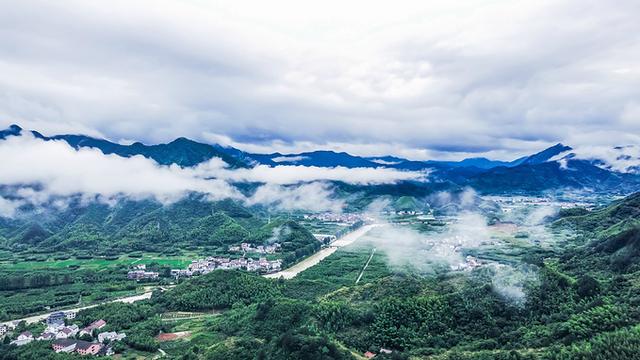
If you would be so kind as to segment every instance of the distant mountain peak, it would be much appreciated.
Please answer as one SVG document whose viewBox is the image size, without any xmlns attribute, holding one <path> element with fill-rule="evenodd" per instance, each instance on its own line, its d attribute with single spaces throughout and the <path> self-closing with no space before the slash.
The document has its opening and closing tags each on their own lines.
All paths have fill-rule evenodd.
<svg viewBox="0 0 640 360">
<path fill-rule="evenodd" d="M 23 129 L 19 126 L 15 124 L 11 124 L 7 129 L 1 130 L 0 131 L 0 140 L 4 139 L 8 136 L 13 136 L 20 135 Z"/>
<path fill-rule="evenodd" d="M 550 147 L 542 151 L 532 155 L 526 158 L 522 163 L 523 164 L 531 165 L 536 164 L 540 164 L 548 161 L 561 153 L 573 150 L 572 148 L 561 143 L 557 143 L 557 144 Z"/>
<path fill-rule="evenodd" d="M 11 124 L 8 129 L 8 130 L 16 132 L 19 132 L 23 130 L 19 125 L 15 124 Z"/>
</svg>

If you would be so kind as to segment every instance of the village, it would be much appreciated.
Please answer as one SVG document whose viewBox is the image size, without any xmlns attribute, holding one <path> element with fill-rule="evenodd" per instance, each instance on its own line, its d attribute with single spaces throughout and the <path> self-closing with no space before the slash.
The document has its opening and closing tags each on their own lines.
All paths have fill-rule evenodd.
<svg viewBox="0 0 640 360">
<path fill-rule="evenodd" d="M 170 276 L 175 278 L 186 277 L 190 277 L 196 275 L 203 275 L 215 270 L 232 270 L 236 269 L 267 274 L 280 271 L 282 266 L 282 260 L 278 259 L 274 260 L 267 260 L 264 256 L 257 259 L 244 257 L 249 253 L 260 254 L 260 255 L 273 254 L 280 250 L 281 245 L 277 243 L 265 246 L 261 245 L 255 247 L 248 243 L 243 243 L 238 246 L 231 246 L 229 249 L 230 252 L 242 253 L 242 257 L 234 259 L 229 257 L 217 256 L 212 256 L 202 259 L 193 260 L 187 269 L 171 269 Z M 128 278 L 134 280 L 153 280 L 160 278 L 160 273 L 156 271 L 147 271 L 146 264 L 135 264 L 127 274 Z"/>
<path fill-rule="evenodd" d="M 100 319 L 94 321 L 81 329 L 77 324 L 71 324 L 76 315 L 76 311 L 61 311 L 52 313 L 44 320 L 45 328 L 40 334 L 36 336 L 30 331 L 24 330 L 9 343 L 16 346 L 22 346 L 30 343 L 34 341 L 47 341 L 51 342 L 51 349 L 57 353 L 76 353 L 80 355 L 109 356 L 114 354 L 113 346 L 117 341 L 121 341 L 126 338 L 126 334 L 113 331 L 100 331 L 108 325 L 105 321 Z M 0 325 L 0 338 L 11 335 L 19 329 L 21 325 L 20 323 L 13 322 Z"/>
<path fill-rule="evenodd" d="M 226 257 L 206 257 L 208 258 L 195 260 L 189 265 L 187 269 L 171 269 L 171 275 L 177 277 L 189 277 L 195 275 L 203 275 L 215 270 L 228 270 L 239 269 L 254 272 L 259 272 L 265 274 L 276 272 L 281 270 L 282 260 L 268 260 L 265 258 L 260 258 L 257 260 L 250 258 L 231 259 Z"/>
</svg>

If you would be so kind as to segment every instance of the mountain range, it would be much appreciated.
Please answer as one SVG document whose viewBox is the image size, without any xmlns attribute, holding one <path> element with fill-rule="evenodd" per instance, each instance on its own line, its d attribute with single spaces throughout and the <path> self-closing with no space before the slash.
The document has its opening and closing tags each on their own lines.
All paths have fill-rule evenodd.
<svg viewBox="0 0 640 360">
<path fill-rule="evenodd" d="M 202 143 L 181 137 L 165 144 L 146 145 L 139 142 L 126 145 L 84 135 L 68 134 L 45 136 L 36 131 L 31 131 L 33 136 L 45 140 L 63 140 L 74 148 L 96 148 L 106 154 L 115 154 L 125 157 L 141 155 L 151 159 L 162 165 L 176 164 L 183 167 L 190 167 L 214 158 L 219 158 L 231 168 L 249 168 L 259 165 L 274 166 L 289 165 L 331 168 L 335 167 L 356 168 L 389 168 L 408 171 L 429 171 L 428 181 L 422 186 L 443 188 L 442 184 L 448 184 L 452 187 L 470 186 L 481 192 L 489 193 L 537 192 L 562 188 L 585 189 L 595 191 L 613 191 L 625 193 L 635 191 L 640 187 L 640 175 L 635 171 L 622 172 L 604 159 L 580 159 L 569 146 L 558 144 L 531 155 L 508 161 L 493 160 L 481 157 L 469 158 L 459 161 L 416 161 L 393 156 L 365 157 L 327 150 L 288 154 L 277 153 L 263 154 L 250 153 L 233 147 Z M 8 128 L 0 131 L 0 140 L 19 135 L 24 131 L 19 125 L 12 125 Z M 629 161 L 629 155 L 620 155 L 618 159 Z M 638 168 L 630 165 L 627 169 L 634 170 Z M 625 147 L 617 147 L 618 151 Z"/>
</svg>

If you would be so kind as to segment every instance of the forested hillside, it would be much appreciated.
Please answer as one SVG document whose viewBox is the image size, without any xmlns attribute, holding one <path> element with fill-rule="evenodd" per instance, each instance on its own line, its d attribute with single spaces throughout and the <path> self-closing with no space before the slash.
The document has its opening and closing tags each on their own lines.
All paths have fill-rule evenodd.
<svg viewBox="0 0 640 360">
<path fill-rule="evenodd" d="M 496 288 L 494 268 L 484 267 L 468 272 L 427 274 L 419 276 L 410 271 L 390 268 L 384 254 L 374 257 L 362 282 L 353 283 L 370 254 L 369 245 L 341 250 L 317 266 L 288 281 L 265 279 L 249 273 L 217 271 L 182 283 L 173 289 L 155 294 L 149 304 L 113 306 L 103 308 L 100 317 L 121 321 L 114 312 L 126 311 L 142 315 L 133 323 L 124 322 L 121 327 L 142 329 L 141 336 L 130 340 L 128 346 L 152 350 L 160 347 L 178 359 L 359 359 L 368 350 L 378 358 L 477 359 L 635 359 L 640 352 L 640 296 L 638 256 L 639 231 L 633 223 L 638 220 L 637 194 L 590 213 L 578 210 L 564 211 L 554 225 L 557 230 L 570 227 L 581 234 L 574 243 L 570 242 L 541 257 L 535 250 L 521 255 L 523 265 L 536 269 L 536 277 L 523 282 L 524 301 L 519 302 L 505 296 Z M 197 322 L 198 335 L 187 341 L 156 343 L 151 334 L 160 331 L 176 331 L 172 324 L 157 322 L 161 315 L 177 311 L 193 312 L 208 319 Z M 5 358 L 41 351 L 36 344 L 2 352 Z M 210 311 L 219 311 L 221 315 L 206 317 Z"/>
<path fill-rule="evenodd" d="M 257 210 L 251 210 L 231 200 L 209 202 L 196 194 L 182 200 L 166 205 L 150 200 L 137 201 L 123 200 L 113 205 L 96 202 L 70 204 L 66 209 L 24 216 L 0 221 L 0 246 L 13 251 L 28 250 L 38 252 L 64 252 L 68 255 L 80 255 L 87 254 L 108 256 L 138 251 L 149 251 L 167 253 L 198 247 L 220 249 L 242 242 L 262 244 L 272 236 L 275 228 L 285 226 L 290 229 L 287 236 L 285 250 L 293 251 L 316 242 L 309 232 L 300 227 L 296 223 L 276 216 L 268 223 L 266 215 Z"/>
</svg>

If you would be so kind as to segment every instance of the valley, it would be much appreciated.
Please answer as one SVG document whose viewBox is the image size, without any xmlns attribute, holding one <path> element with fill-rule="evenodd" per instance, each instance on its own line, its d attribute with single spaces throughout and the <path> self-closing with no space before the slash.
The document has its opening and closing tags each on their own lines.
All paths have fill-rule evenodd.
<svg viewBox="0 0 640 360">
<path fill-rule="evenodd" d="M 124 359 L 300 359 L 467 359 L 570 359 L 599 358 L 611 348 L 624 355 L 638 352 L 640 314 L 636 310 L 639 207 L 637 194 L 625 195 L 639 178 L 633 172 L 621 174 L 589 160 L 566 160 L 585 170 L 578 176 L 553 159 L 573 149 L 559 145 L 510 163 L 473 160 L 457 162 L 410 162 L 395 158 L 379 168 L 374 160 L 327 152 L 262 157 L 180 139 L 156 146 L 119 146 L 80 136 L 43 137 L 40 141 L 83 151 L 138 161 L 153 161 L 154 167 L 209 184 L 230 173 L 276 171 L 282 165 L 267 165 L 269 161 L 294 162 L 306 156 L 300 167 L 349 172 L 358 176 L 401 176 L 387 183 L 362 183 L 336 179 L 278 184 L 225 180 L 223 199 L 210 190 L 148 195 L 117 194 L 105 199 L 84 194 L 51 195 L 46 202 L 31 203 L 32 192 L 45 191 L 37 186 L 0 185 L 0 193 L 17 206 L 11 216 L 0 216 L 0 322 L 4 333 L 0 359 L 45 358 L 71 360 L 84 350 Z M 416 171 L 428 169 L 429 178 L 404 178 Z M 61 310 L 65 317 L 64 324 L 50 325 Z M 226 161 L 224 168 L 209 162 Z M 599 183 L 588 190 L 585 184 Z"/>
<path fill-rule="evenodd" d="M 0 360 L 640 360 L 640 5 L 640 1 L 519 0 L 459 1 L 339 1 L 137 0 L 133 1 L 39 0 L 0 1 L 0 326 Z"/>
</svg>

